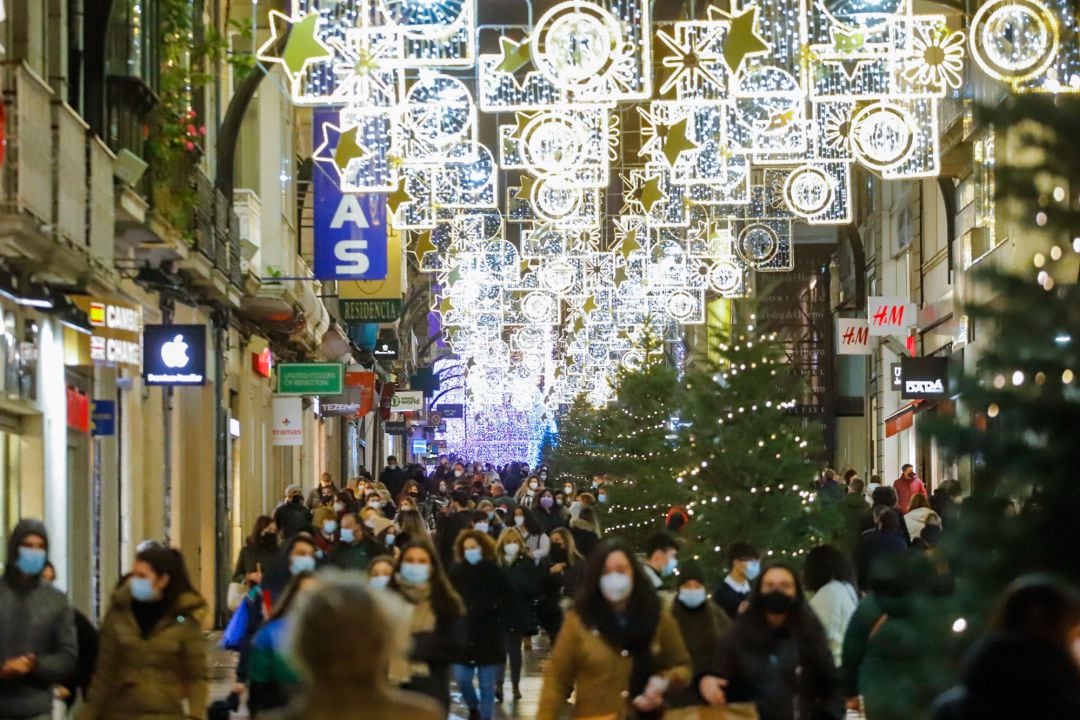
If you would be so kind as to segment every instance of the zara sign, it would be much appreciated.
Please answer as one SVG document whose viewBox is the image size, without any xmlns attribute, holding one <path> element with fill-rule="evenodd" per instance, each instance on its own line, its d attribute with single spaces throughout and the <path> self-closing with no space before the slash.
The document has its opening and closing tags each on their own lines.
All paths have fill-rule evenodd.
<svg viewBox="0 0 1080 720">
<path fill-rule="evenodd" d="M 341 192 L 338 171 L 333 162 L 317 161 L 313 170 L 314 212 L 314 278 L 321 280 L 384 280 L 388 274 L 386 208 L 385 195 L 376 193 L 361 194 Z M 327 108 L 315 109 L 313 129 L 316 144 L 325 136 L 328 127 L 337 127 L 339 111 Z"/>
<path fill-rule="evenodd" d="M 203 385 L 206 379 L 207 359 L 206 355 L 207 338 L 205 325 L 146 325 L 143 336 L 143 377 L 146 385 Z"/>
</svg>

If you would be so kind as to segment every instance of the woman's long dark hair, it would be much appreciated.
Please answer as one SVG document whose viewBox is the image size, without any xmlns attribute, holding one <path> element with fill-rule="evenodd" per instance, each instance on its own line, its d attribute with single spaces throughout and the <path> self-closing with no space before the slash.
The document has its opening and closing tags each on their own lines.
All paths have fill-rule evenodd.
<svg viewBox="0 0 1080 720">
<path fill-rule="evenodd" d="M 437 618 L 441 620 L 451 620 L 465 615 L 464 604 L 460 597 L 451 584 L 434 547 L 430 542 L 422 539 L 413 539 L 403 548 L 395 563 L 395 573 L 391 580 L 391 586 L 400 590 L 397 579 L 404 557 L 410 549 L 415 548 L 423 550 L 428 556 L 432 567 L 432 571 L 429 583 L 431 590 L 431 604 Z"/>
<path fill-rule="evenodd" d="M 621 551 L 628 559 L 633 569 L 633 588 L 629 598 L 626 613 L 637 624 L 655 626 L 658 621 L 660 606 L 659 598 L 632 548 L 620 539 L 610 539 L 600 543 L 588 559 L 580 586 L 575 599 L 575 609 L 585 624 L 595 628 L 603 624 L 614 614 L 611 606 L 601 593 L 600 582 L 608 555 Z"/>
<path fill-rule="evenodd" d="M 852 585 L 856 585 L 855 574 L 851 563 L 843 552 L 831 545 L 820 545 L 811 549 L 807 554 L 804 569 L 804 575 L 806 586 L 811 592 L 816 592 L 829 582 L 835 580 Z"/>
<path fill-rule="evenodd" d="M 543 534 L 543 530 L 537 520 L 535 515 L 531 509 L 520 505 L 515 507 L 511 519 L 512 526 L 517 527 L 513 520 L 513 516 L 516 515 L 516 511 L 520 509 L 523 513 L 525 520 L 523 526 L 529 535 L 539 535 Z"/>
<path fill-rule="evenodd" d="M 157 575 L 167 574 L 170 578 L 168 583 L 162 592 L 162 600 L 167 608 L 174 607 L 179 597 L 186 592 L 197 594 L 190 580 L 183 557 L 178 549 L 155 544 L 147 547 L 136 555 L 135 562 L 146 562 Z"/>
<path fill-rule="evenodd" d="M 736 619 L 732 632 L 736 643 L 756 655 L 767 657 L 770 652 L 769 646 L 777 631 L 769 622 L 763 607 L 761 589 L 764 578 L 770 571 L 778 569 L 788 572 L 794 579 L 796 590 L 795 601 L 782 628 L 791 634 L 796 641 L 799 662 L 802 672 L 799 691 L 805 705 L 815 706 L 824 698 L 829 697 L 835 685 L 834 663 L 823 626 L 806 600 L 799 575 L 791 566 L 781 563 L 774 563 L 765 568 L 754 582 L 747 609 Z"/>
<path fill-rule="evenodd" d="M 265 515 L 261 515 L 256 518 L 251 534 L 246 538 L 246 545 L 249 547 L 256 547 L 260 545 L 262 540 L 262 536 L 267 527 L 274 522 L 272 517 Z"/>
</svg>

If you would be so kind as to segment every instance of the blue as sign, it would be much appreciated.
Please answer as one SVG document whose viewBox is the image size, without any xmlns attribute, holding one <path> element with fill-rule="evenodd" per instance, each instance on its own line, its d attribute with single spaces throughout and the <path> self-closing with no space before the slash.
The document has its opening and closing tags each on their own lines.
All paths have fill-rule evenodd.
<svg viewBox="0 0 1080 720">
<path fill-rule="evenodd" d="M 344 193 L 340 190 L 337 171 L 330 161 L 315 161 L 313 171 L 314 213 L 314 272 L 317 280 L 383 280 L 388 274 L 387 251 L 386 195 L 378 193 Z M 316 148 L 323 142 L 325 124 L 338 125 L 338 110 L 320 107 L 314 111 L 313 135 Z M 336 137 L 336 133 L 330 129 L 330 137 Z"/>
</svg>

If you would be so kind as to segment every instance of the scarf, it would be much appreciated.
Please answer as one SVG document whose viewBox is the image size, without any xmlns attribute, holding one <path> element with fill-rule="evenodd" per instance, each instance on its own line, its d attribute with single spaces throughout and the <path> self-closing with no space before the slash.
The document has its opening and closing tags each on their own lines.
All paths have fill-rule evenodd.
<svg viewBox="0 0 1080 720">
<path fill-rule="evenodd" d="M 649 617 L 638 617 L 620 616 L 608 610 L 601 613 L 596 623 L 596 629 L 606 641 L 617 649 L 627 651 L 631 657 L 632 667 L 629 690 L 629 697 L 634 698 L 642 693 L 649 679 L 653 674 L 653 661 L 651 645 L 659 623 L 659 612 L 651 613 Z M 647 714 L 638 713 L 638 718 L 661 717 L 662 710 Z"/>
<path fill-rule="evenodd" d="M 435 631 L 437 620 L 430 598 L 431 588 L 430 584 L 418 585 L 404 581 L 399 574 L 395 578 L 395 586 L 400 595 L 409 603 L 412 609 L 409 620 L 409 635 Z M 430 669 L 426 662 L 413 662 L 407 655 L 391 658 L 388 671 L 388 678 L 396 684 L 403 684 L 417 677 L 429 677 Z"/>
</svg>

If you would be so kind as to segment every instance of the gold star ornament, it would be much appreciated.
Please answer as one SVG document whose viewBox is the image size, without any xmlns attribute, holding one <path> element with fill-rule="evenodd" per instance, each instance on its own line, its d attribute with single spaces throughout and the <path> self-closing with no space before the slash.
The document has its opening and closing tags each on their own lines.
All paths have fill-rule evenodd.
<svg viewBox="0 0 1080 720">
<path fill-rule="evenodd" d="M 298 19 L 294 19 L 278 11 L 273 10 L 269 13 L 271 37 L 258 50 L 257 57 L 265 62 L 281 64 L 294 79 L 300 76 L 311 63 L 333 59 L 333 52 L 318 36 L 320 16 L 317 12 L 310 13 Z M 283 46 L 280 41 L 281 37 L 286 37 Z"/>
<path fill-rule="evenodd" d="M 733 74 L 737 74 L 747 58 L 767 53 L 771 49 L 769 44 L 758 34 L 757 25 L 758 7 L 752 6 L 739 14 L 730 16 L 730 24 L 723 48 L 725 62 Z"/>
</svg>

